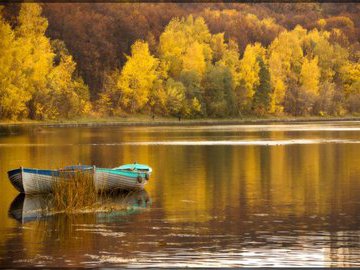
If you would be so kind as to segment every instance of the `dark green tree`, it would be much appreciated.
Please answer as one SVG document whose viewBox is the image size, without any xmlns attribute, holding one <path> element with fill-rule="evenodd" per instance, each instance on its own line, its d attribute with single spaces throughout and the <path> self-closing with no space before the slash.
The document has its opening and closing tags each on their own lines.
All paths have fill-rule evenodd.
<svg viewBox="0 0 360 270">
<path fill-rule="evenodd" d="M 255 113 L 259 115 L 263 115 L 267 113 L 269 110 L 271 100 L 270 93 L 271 95 L 271 90 L 270 73 L 268 68 L 261 57 L 258 57 L 257 60 L 259 64 L 260 69 L 259 72 L 259 78 L 260 82 L 255 91 L 253 103 L 253 109 Z"/>
<path fill-rule="evenodd" d="M 208 67 L 204 80 L 205 97 L 207 112 L 208 116 L 215 117 L 222 117 L 226 116 L 233 115 L 235 111 L 235 98 L 233 90 L 233 80 L 229 68 L 218 65 Z"/>
</svg>

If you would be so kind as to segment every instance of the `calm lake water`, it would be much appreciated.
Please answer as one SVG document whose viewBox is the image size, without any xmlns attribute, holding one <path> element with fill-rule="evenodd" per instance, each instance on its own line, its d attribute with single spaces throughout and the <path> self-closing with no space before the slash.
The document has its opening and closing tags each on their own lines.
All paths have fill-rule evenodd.
<svg viewBox="0 0 360 270">
<path fill-rule="evenodd" d="M 218 266 L 360 266 L 360 122 L 329 122 L 319 123 L 178 127 L 55 127 L 9 127 L 0 129 L 0 266 L 99 266 L 152 267 Z M 85 214 L 73 216 L 33 217 L 32 207 L 46 203 L 46 198 L 20 196 L 8 181 L 6 171 L 18 167 L 56 168 L 71 164 L 93 164 L 97 166 L 112 167 L 135 161 L 151 165 L 154 171 L 145 191 L 129 195 L 125 200 L 128 210 L 103 214 Z M 115 196 L 114 200 L 125 201 Z"/>
</svg>

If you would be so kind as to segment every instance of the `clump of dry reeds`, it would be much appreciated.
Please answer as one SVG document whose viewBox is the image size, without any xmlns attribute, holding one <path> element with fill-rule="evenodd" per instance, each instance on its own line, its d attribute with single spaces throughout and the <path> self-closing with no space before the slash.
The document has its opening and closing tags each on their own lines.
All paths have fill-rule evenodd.
<svg viewBox="0 0 360 270">
<path fill-rule="evenodd" d="M 85 208 L 93 206 L 96 204 L 99 194 L 96 190 L 93 181 L 93 173 L 89 171 L 74 171 L 72 172 L 64 172 L 57 176 L 57 180 L 53 186 L 54 204 L 54 210 L 62 212 L 75 212 Z"/>
</svg>

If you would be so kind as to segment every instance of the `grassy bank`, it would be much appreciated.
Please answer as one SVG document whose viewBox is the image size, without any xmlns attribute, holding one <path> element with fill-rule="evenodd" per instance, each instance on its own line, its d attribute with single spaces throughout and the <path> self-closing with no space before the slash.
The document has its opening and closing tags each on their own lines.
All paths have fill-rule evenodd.
<svg viewBox="0 0 360 270">
<path fill-rule="evenodd" d="M 180 119 L 172 117 L 155 117 L 154 119 L 146 115 L 137 115 L 139 116 L 121 117 L 95 118 L 82 118 L 70 120 L 37 121 L 33 120 L 13 121 L 6 121 L 0 122 L 0 126 L 38 125 L 39 126 L 55 126 L 59 127 L 66 126 L 102 126 L 108 125 L 131 126 L 183 126 L 206 125 L 229 125 L 244 124 L 267 123 L 271 123 L 282 122 L 286 123 L 307 122 L 338 121 L 360 121 L 360 116 L 355 116 L 333 117 L 332 116 L 322 117 L 311 116 L 309 117 L 295 117 L 287 116 L 275 117 L 271 116 L 265 117 L 249 117 L 227 118 L 213 119 L 209 118 L 195 119 L 186 119 L 182 118 Z"/>
</svg>

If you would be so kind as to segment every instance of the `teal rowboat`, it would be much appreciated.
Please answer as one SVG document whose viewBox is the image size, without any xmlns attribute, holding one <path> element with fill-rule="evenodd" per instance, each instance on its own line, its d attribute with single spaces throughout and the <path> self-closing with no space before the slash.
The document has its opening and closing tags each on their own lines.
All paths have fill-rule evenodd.
<svg viewBox="0 0 360 270">
<path fill-rule="evenodd" d="M 152 168 L 147 165 L 134 163 L 135 164 L 126 164 L 112 169 L 102 168 L 96 168 L 94 171 L 94 178 L 95 188 L 98 190 L 111 190 L 115 189 L 132 190 L 136 190 L 143 189 L 147 183 L 149 179 L 152 172 Z"/>
</svg>

